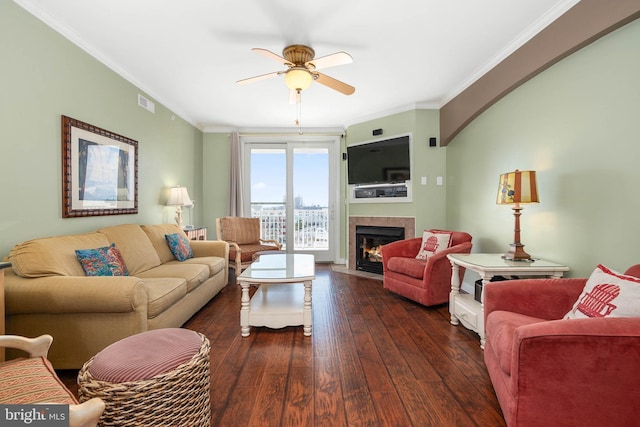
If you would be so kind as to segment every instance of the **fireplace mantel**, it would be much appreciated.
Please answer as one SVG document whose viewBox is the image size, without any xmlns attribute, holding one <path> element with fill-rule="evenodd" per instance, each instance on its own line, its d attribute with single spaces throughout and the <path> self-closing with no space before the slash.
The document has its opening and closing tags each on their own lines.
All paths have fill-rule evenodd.
<svg viewBox="0 0 640 427">
<path fill-rule="evenodd" d="M 356 252 L 355 229 L 356 225 L 376 226 L 387 227 L 403 227 L 405 230 L 405 238 L 411 238 L 415 237 L 415 217 L 381 217 L 349 216 L 348 235 L 349 240 L 348 261 L 348 267 L 351 271 L 356 269 Z"/>
</svg>

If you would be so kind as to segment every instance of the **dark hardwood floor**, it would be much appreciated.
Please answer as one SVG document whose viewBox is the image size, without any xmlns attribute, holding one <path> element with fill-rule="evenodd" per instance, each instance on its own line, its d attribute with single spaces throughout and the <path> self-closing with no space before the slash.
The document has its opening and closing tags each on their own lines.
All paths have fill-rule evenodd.
<svg viewBox="0 0 640 427">
<path fill-rule="evenodd" d="M 447 305 L 427 308 L 384 290 L 381 281 L 333 271 L 330 265 L 320 263 L 316 269 L 317 277 L 313 284 L 313 336 L 304 338 L 301 326 L 281 329 L 253 328 L 249 337 L 241 338 L 239 324 L 240 286 L 230 284 L 183 326 L 203 333 L 211 340 L 211 394 L 212 426 L 467 426 L 505 426 L 484 362 L 477 335 L 460 326 L 451 326 Z M 58 371 L 64 382 L 76 393 L 76 371 Z"/>
</svg>

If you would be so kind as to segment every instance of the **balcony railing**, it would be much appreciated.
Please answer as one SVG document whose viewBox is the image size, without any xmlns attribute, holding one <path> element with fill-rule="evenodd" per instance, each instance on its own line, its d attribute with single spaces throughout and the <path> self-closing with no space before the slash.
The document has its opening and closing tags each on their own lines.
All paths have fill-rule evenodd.
<svg viewBox="0 0 640 427">
<path fill-rule="evenodd" d="M 328 208 L 322 208 L 304 208 L 294 209 L 294 223 L 293 238 L 294 250 L 328 250 L 328 235 L 329 223 Z M 251 209 L 251 216 L 260 218 L 261 228 L 261 235 L 263 239 L 271 239 L 279 242 L 283 245 L 283 249 L 286 249 L 286 238 L 287 234 L 286 223 L 286 213 L 284 204 L 264 204 L 252 204 Z"/>
</svg>

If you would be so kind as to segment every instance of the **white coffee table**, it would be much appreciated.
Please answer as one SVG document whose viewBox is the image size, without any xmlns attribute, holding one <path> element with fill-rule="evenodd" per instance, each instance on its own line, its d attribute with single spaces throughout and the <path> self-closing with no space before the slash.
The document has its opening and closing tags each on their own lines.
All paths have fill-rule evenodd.
<svg viewBox="0 0 640 427">
<path fill-rule="evenodd" d="M 312 329 L 312 282 L 315 278 L 315 260 L 313 255 L 301 254 L 278 254 L 263 254 L 238 276 L 238 281 L 242 289 L 241 307 L 240 314 L 241 334 L 244 338 L 250 335 L 250 326 L 262 326 L 279 329 L 288 326 L 303 325 L 304 335 L 310 337 Z M 259 289 L 255 293 L 252 298 L 248 297 L 250 285 L 258 285 Z"/>
</svg>

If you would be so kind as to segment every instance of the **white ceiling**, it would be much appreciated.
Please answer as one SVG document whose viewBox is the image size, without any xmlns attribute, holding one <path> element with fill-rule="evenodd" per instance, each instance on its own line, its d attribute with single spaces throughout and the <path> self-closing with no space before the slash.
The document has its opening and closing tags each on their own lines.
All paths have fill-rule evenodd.
<svg viewBox="0 0 640 427">
<path fill-rule="evenodd" d="M 439 108 L 572 6 L 579 0 L 409 0 L 392 2 L 388 0 L 244 0 L 228 1 L 194 0 L 13 0 L 138 87 L 144 94 L 202 130 L 209 131 L 237 129 L 295 128 L 296 108 L 289 103 L 289 92 L 281 76 L 244 86 L 236 85 L 237 80 L 284 69 L 283 65 L 250 50 L 254 47 L 265 48 L 280 55 L 284 47 L 291 44 L 311 45 L 318 57 L 346 50 L 353 58 L 353 63 L 323 70 L 325 74 L 355 86 L 357 91 L 349 97 L 316 83 L 302 93 L 302 128 L 340 128 L 377 117 L 414 108 Z"/>
</svg>

